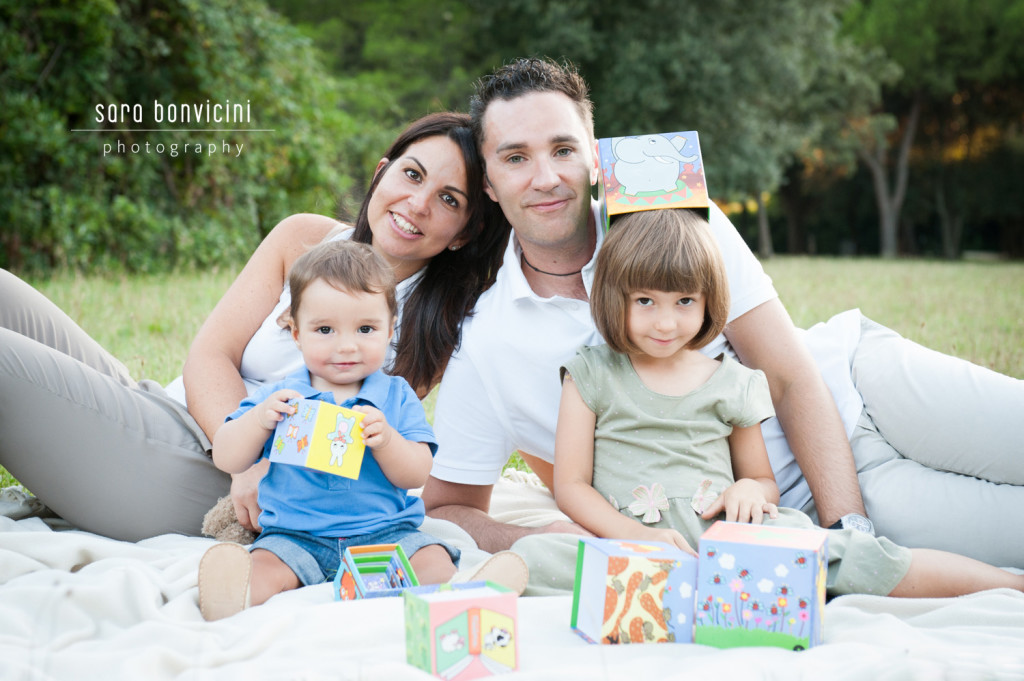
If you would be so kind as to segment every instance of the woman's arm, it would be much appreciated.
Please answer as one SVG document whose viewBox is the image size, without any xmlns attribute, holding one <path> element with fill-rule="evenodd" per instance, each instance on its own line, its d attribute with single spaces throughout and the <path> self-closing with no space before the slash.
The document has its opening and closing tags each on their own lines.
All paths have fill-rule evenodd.
<svg viewBox="0 0 1024 681">
<path fill-rule="evenodd" d="M 190 412 L 212 441 L 227 415 L 233 412 L 246 394 L 240 371 L 241 358 L 247 344 L 279 300 L 288 271 L 295 259 L 315 244 L 319 243 L 337 222 L 325 216 L 306 214 L 289 216 L 277 225 L 257 248 L 243 269 L 215 306 L 194 338 L 184 365 L 183 378 Z"/>
<path fill-rule="evenodd" d="M 679 532 L 674 530 L 649 527 L 620 513 L 592 485 L 596 415 L 584 402 L 571 376 L 566 372 L 563 385 L 555 438 L 554 497 L 560 509 L 575 522 L 599 537 L 619 539 L 645 539 L 673 544 L 690 553 L 695 553 Z"/>
<path fill-rule="evenodd" d="M 278 302 L 289 269 L 296 258 L 325 237 L 338 224 L 334 219 L 312 214 L 297 214 L 282 220 L 262 242 L 238 276 L 216 305 L 193 340 L 184 366 L 183 375 L 189 411 L 212 442 L 227 415 L 233 412 L 247 393 L 240 372 L 242 354 L 253 335 Z M 238 520 L 245 529 L 256 530 L 260 511 L 257 500 L 257 488 L 268 467 L 268 462 L 259 462 L 246 472 L 233 475 L 231 494 Z"/>
<path fill-rule="evenodd" d="M 742 428 L 734 428 L 729 440 L 733 472 L 736 482 L 715 499 L 702 516 L 705 520 L 711 520 L 724 511 L 727 521 L 761 523 L 764 515 L 776 518 L 779 494 L 759 425 Z"/>
</svg>

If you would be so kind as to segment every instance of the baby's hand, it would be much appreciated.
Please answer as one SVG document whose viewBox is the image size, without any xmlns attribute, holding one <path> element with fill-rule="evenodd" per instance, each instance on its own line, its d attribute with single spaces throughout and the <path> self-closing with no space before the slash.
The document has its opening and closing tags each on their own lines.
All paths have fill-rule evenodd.
<svg viewBox="0 0 1024 681">
<path fill-rule="evenodd" d="M 287 416 L 296 413 L 297 405 L 287 403 L 292 399 L 302 399 L 301 394 L 294 390 L 288 389 L 281 389 L 273 393 L 255 408 L 258 422 L 260 426 L 267 430 L 274 430 L 277 424 Z"/>
<path fill-rule="evenodd" d="M 361 422 L 364 443 L 371 448 L 380 448 L 387 447 L 396 431 L 387 422 L 382 412 L 376 408 L 368 405 L 357 405 L 352 409 L 366 414 Z"/>
<path fill-rule="evenodd" d="M 644 539 L 666 543 L 674 546 L 694 556 L 697 556 L 696 551 L 691 547 L 683 536 L 677 530 L 671 529 L 653 528 L 645 527 L 645 531 Z"/>
<path fill-rule="evenodd" d="M 753 479 L 747 478 L 738 481 L 729 487 L 718 497 L 714 501 L 701 517 L 706 520 L 711 520 L 724 511 L 726 516 L 724 520 L 746 523 L 761 524 L 765 515 L 775 519 L 779 513 L 776 505 L 767 501 L 760 483 Z"/>
</svg>

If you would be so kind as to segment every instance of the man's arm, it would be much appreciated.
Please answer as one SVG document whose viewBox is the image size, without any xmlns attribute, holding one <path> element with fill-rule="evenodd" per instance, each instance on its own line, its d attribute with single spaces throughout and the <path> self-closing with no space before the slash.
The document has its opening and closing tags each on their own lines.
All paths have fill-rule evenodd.
<svg viewBox="0 0 1024 681">
<path fill-rule="evenodd" d="M 532 528 L 498 522 L 488 514 L 493 485 L 472 485 L 448 482 L 431 476 L 424 487 L 422 497 L 428 514 L 432 517 L 448 520 L 462 527 L 475 541 L 480 549 L 492 553 L 510 548 L 513 543 L 524 536 L 547 532 L 555 532 L 588 535 L 586 531 L 571 522 L 557 521 L 544 526 Z"/>
<path fill-rule="evenodd" d="M 852 452 L 832 396 L 810 354 L 797 335 L 789 314 L 777 298 L 753 308 L 727 325 L 725 334 L 744 365 L 765 371 L 778 419 L 814 498 L 820 524 L 827 528 L 848 512 L 866 515 Z"/>
</svg>

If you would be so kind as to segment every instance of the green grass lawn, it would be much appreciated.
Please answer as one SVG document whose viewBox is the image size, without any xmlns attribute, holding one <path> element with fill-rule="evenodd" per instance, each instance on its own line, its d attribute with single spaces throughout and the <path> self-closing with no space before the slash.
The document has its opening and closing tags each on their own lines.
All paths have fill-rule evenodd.
<svg viewBox="0 0 1024 681">
<path fill-rule="evenodd" d="M 772 276 L 781 298 L 797 325 L 805 328 L 843 310 L 859 307 L 865 315 L 932 349 L 966 359 L 980 365 L 1017 378 L 1024 378 L 1024 262 L 953 262 L 941 261 L 779 257 L 765 263 L 765 269 Z"/>
<path fill-rule="evenodd" d="M 988 262 L 951 263 L 943 261 L 778 257 L 764 263 L 797 326 L 807 327 L 851 307 L 859 307 L 866 315 L 924 345 L 1018 378 L 1024 378 L 1024 263 Z M 62 275 L 30 282 L 62 308 L 103 346 L 123 361 L 136 378 L 150 378 L 165 384 L 178 375 L 192 336 L 234 276 L 234 271 L 221 270 L 202 273 L 130 277 L 89 277 Z M 0 467 L 0 487 L 14 480 Z M 428 414 L 433 412 L 434 394 L 425 401 Z"/>
</svg>

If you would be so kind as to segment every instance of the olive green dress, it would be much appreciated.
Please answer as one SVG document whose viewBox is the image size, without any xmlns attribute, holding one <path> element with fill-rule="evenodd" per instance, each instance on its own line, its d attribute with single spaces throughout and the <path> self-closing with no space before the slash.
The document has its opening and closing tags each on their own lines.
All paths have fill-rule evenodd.
<svg viewBox="0 0 1024 681">
<path fill-rule="evenodd" d="M 721 365 L 703 385 L 682 396 L 669 396 L 654 392 L 644 385 L 627 357 L 603 345 L 583 348 L 563 368 L 571 375 L 584 402 L 596 415 L 593 485 L 620 513 L 654 527 L 677 529 L 695 549 L 701 535 L 714 521 L 703 520 L 694 508 L 706 508 L 710 501 L 734 482 L 728 438 L 734 427 L 749 427 L 775 415 L 764 373 L 749 369 L 727 357 L 720 357 Z M 886 595 L 900 582 L 910 565 L 910 551 L 887 540 L 851 530 L 831 530 L 829 537 L 829 569 L 827 589 L 830 594 L 859 593 Z M 572 588 L 572 566 L 578 538 L 565 535 L 532 535 L 517 542 L 513 549 L 523 554 L 532 570 L 530 593 L 551 593 Z M 765 519 L 765 524 L 793 527 L 816 527 L 809 517 L 794 509 L 780 509 L 777 519 Z M 556 566 L 553 553 L 571 565 Z M 570 552 L 558 545 L 570 545 Z"/>
</svg>

